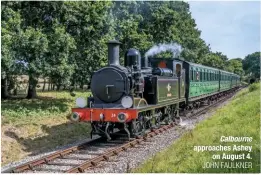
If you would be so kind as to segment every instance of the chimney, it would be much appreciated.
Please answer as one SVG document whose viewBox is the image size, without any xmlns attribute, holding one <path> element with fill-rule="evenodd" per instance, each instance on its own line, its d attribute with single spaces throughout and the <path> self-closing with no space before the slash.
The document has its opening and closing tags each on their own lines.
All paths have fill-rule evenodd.
<svg viewBox="0 0 261 175">
<path fill-rule="evenodd" d="M 110 41 L 106 44 L 108 44 L 108 62 L 109 60 L 108 64 L 111 65 L 120 65 L 119 54 L 119 47 L 121 43 L 119 41 L 113 40 L 111 41 Z"/>
</svg>

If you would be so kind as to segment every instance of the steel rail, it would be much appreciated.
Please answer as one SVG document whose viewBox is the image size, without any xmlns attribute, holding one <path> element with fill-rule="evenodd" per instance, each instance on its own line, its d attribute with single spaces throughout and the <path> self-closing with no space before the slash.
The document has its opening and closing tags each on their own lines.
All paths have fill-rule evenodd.
<svg viewBox="0 0 261 175">
<path fill-rule="evenodd" d="M 37 159 L 35 160 L 30 161 L 13 168 L 11 168 L 2 172 L 3 173 L 19 173 L 28 170 L 33 170 L 33 166 L 34 167 L 41 164 L 46 164 L 52 160 L 56 159 L 57 158 L 61 158 L 64 156 L 74 152 L 81 149 L 87 145 L 88 144 L 90 144 L 99 140 L 101 138 L 97 138 L 80 144 L 75 146 L 70 147 L 62 150 L 59 150 L 55 152 L 45 156 Z"/>
</svg>

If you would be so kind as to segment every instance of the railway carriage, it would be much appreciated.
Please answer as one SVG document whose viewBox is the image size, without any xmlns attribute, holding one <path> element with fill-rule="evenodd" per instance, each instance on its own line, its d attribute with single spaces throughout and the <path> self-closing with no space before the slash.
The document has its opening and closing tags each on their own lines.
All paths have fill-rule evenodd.
<svg viewBox="0 0 261 175">
<path fill-rule="evenodd" d="M 76 103 L 77 107 L 72 109 L 71 120 L 77 122 L 90 122 L 92 127 L 91 135 L 96 134 L 103 136 L 110 140 L 112 134 L 119 130 L 124 132 L 130 137 L 139 135 L 144 133 L 146 129 L 156 128 L 163 124 L 179 121 L 180 117 L 179 112 L 188 110 L 207 102 L 214 100 L 224 94 L 232 91 L 238 88 L 239 84 L 239 76 L 222 70 L 189 62 L 179 59 L 145 58 L 141 61 L 141 56 L 138 50 L 134 49 L 129 49 L 126 53 L 124 59 L 124 66 L 120 65 L 119 56 L 119 48 L 120 42 L 111 40 L 108 44 L 108 65 L 94 72 L 91 79 L 91 86 L 92 96 L 88 98 L 77 98 Z"/>
<path fill-rule="evenodd" d="M 218 74 L 219 70 L 217 69 L 206 66 L 201 65 L 189 62 L 183 61 L 184 66 L 186 70 L 188 79 L 187 80 L 187 87 L 188 85 L 187 94 L 187 100 L 190 101 L 196 100 L 196 99 L 209 96 L 219 91 L 219 81 Z"/>
</svg>

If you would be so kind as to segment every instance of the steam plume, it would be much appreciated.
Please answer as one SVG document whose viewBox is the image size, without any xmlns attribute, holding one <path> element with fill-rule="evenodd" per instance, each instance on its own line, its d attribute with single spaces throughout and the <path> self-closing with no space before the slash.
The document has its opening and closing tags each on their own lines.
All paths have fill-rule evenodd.
<svg viewBox="0 0 261 175">
<path fill-rule="evenodd" d="M 182 50 L 183 50 L 181 46 L 182 45 L 180 45 L 176 43 L 171 43 L 169 44 L 161 44 L 155 45 L 148 50 L 145 54 L 146 59 L 148 57 L 149 57 L 153 56 L 162 52 L 164 52 L 168 51 L 172 52 L 174 58 L 179 56 Z"/>
</svg>

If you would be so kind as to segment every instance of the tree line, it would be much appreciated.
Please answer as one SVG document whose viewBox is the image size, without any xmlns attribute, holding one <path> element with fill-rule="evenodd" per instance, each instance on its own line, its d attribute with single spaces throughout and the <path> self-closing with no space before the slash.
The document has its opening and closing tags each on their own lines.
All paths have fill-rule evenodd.
<svg viewBox="0 0 261 175">
<path fill-rule="evenodd" d="M 13 77 L 17 75 L 29 75 L 29 81 L 27 98 L 32 98 L 36 97 L 36 88 L 39 77 L 48 77 L 58 91 L 61 87 L 76 86 L 82 87 L 89 83 L 92 72 L 107 64 L 107 49 L 106 42 L 112 39 L 117 39 L 122 43 L 120 55 L 122 59 L 125 50 L 132 47 L 140 50 L 143 55 L 149 48 L 158 43 L 166 43 L 175 42 L 179 44 L 184 48 L 181 55 L 185 60 L 230 71 L 240 75 L 244 75 L 243 65 L 244 61 L 241 58 L 228 60 L 227 56 L 220 52 L 213 52 L 208 44 L 199 37 L 201 32 L 197 27 L 195 21 L 192 17 L 189 8 L 189 3 L 178 1 L 149 2 L 149 1 L 90 1 L 76 2 L 64 1 L 48 2 L 32 1 L 8 2 L 2 2 L 1 11 L 2 20 L 1 18 L 2 35 L 1 70 L 2 98 L 8 98 L 8 89 L 15 80 Z M 250 76 L 251 58 L 250 63 L 246 61 L 245 70 L 249 69 L 248 73 Z"/>
</svg>

